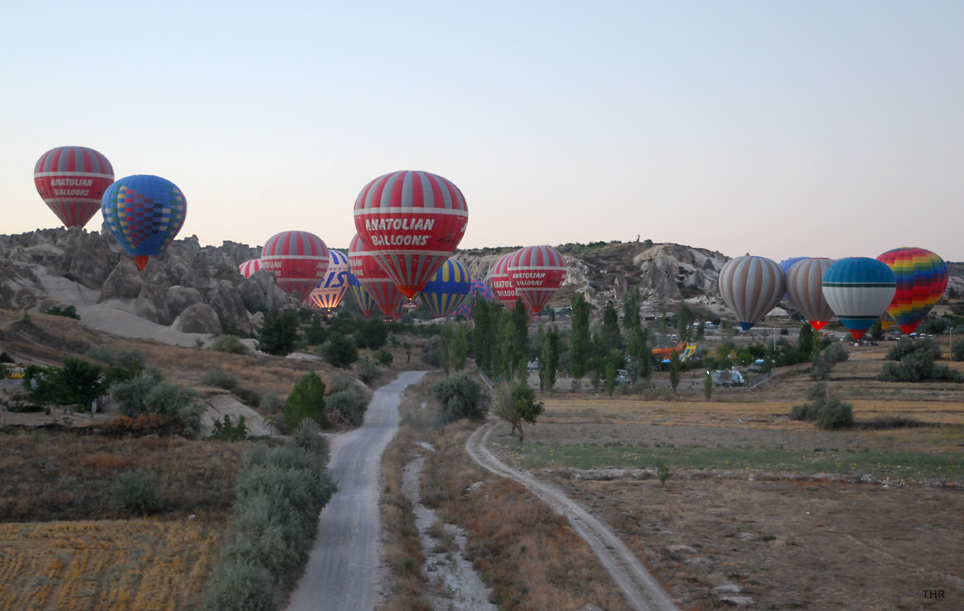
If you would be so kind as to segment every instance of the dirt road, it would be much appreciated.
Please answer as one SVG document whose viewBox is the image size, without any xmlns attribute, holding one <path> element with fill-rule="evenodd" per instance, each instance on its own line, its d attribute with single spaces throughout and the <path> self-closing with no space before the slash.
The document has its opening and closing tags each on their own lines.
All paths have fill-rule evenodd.
<svg viewBox="0 0 964 611">
<path fill-rule="evenodd" d="M 332 441 L 329 469 L 338 486 L 338 491 L 321 513 L 318 538 L 311 553 L 306 571 L 291 599 L 288 611 L 366 611 L 375 607 L 378 563 L 377 547 L 380 528 L 377 488 L 381 455 L 397 429 L 399 421 L 398 407 L 401 393 L 407 386 L 418 381 L 426 372 L 404 372 L 393 382 L 377 390 L 368 408 L 363 426 Z"/>
<path fill-rule="evenodd" d="M 474 461 L 495 474 L 513 479 L 524 485 L 557 512 L 565 516 L 576 531 L 586 540 L 623 592 L 628 604 L 639 611 L 661 610 L 666 611 L 678 609 L 674 603 L 623 542 L 617 538 L 609 527 L 591 515 L 579 505 L 554 488 L 524 473 L 513 470 L 496 458 L 484 445 L 495 424 L 489 424 L 478 429 L 470 436 L 466 444 L 467 453 Z"/>
</svg>

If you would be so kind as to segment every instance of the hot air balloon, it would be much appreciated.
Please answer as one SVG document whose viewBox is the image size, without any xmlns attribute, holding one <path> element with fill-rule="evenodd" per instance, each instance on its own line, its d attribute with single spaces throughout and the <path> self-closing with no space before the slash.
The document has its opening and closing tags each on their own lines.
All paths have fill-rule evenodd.
<svg viewBox="0 0 964 611">
<path fill-rule="evenodd" d="M 269 238 L 263 247 L 260 262 L 261 269 L 274 273 L 276 282 L 280 288 L 300 301 L 307 302 L 310 294 L 325 276 L 329 265 L 329 256 L 327 247 L 322 239 L 312 233 L 304 231 L 283 231 Z"/>
<path fill-rule="evenodd" d="M 792 258 L 785 259 L 779 262 L 779 265 L 785 276 L 787 275 L 791 267 L 798 262 L 802 261 L 810 257 L 790 257 Z"/>
<path fill-rule="evenodd" d="M 41 156 L 35 167 L 34 174 L 35 185 L 41 197 L 66 227 L 83 227 L 94 215 L 100 209 L 104 193 L 114 180 L 114 175 L 112 167 L 108 160 L 98 151 L 88 148 L 76 146 L 66 146 L 52 149 Z"/>
<path fill-rule="evenodd" d="M 882 313 L 880 318 L 881 324 L 881 329 L 885 331 L 895 324 L 896 321 L 893 318 L 889 313 L 885 311 L 886 312 Z"/>
<path fill-rule="evenodd" d="M 381 267 L 373 255 L 365 250 L 363 243 L 357 233 L 351 240 L 348 254 L 351 273 L 370 295 L 386 317 L 400 318 L 401 314 L 401 305 L 405 301 L 405 297 L 389 275 Z"/>
<path fill-rule="evenodd" d="M 330 311 L 337 307 L 343 298 L 348 288 L 349 264 L 347 255 L 335 250 L 329 250 L 330 262 L 325 277 L 310 294 L 310 303 L 313 307 Z"/>
<path fill-rule="evenodd" d="M 387 174 L 375 179 L 363 188 L 355 202 L 354 215 L 356 229 L 365 249 L 377 259 L 381 267 L 396 284 L 405 296 L 411 299 L 456 249 L 464 234 L 468 218 L 468 210 L 464 197 L 455 185 L 446 179 L 428 172 L 403 171 Z"/>
<path fill-rule="evenodd" d="M 507 309 L 512 310 L 515 306 L 519 295 L 512 283 L 511 276 L 508 269 L 508 263 L 511 258 L 518 250 L 502 255 L 493 265 L 490 271 L 489 280 L 492 286 L 494 292 L 500 301 Z"/>
<path fill-rule="evenodd" d="M 143 270 L 150 256 L 161 256 L 182 227 L 186 217 L 187 204 L 186 199 L 180 189 L 170 181 L 160 177 L 148 175 L 136 175 L 123 178 L 112 184 L 105 192 L 102 199 L 102 213 L 105 222 L 122 247 L 133 256 L 139 269 Z"/>
<path fill-rule="evenodd" d="M 530 246 L 522 249 L 513 254 L 507 264 L 510 279 L 518 294 L 531 309 L 537 315 L 553 296 L 565 279 L 567 268 L 565 257 L 554 248 L 546 246 Z"/>
<path fill-rule="evenodd" d="M 748 255 L 733 258 L 725 264 L 719 273 L 719 288 L 725 303 L 734 312 L 741 327 L 744 331 L 751 328 L 777 305 L 785 294 L 785 283 L 784 274 L 777 263 L 767 258 Z"/>
<path fill-rule="evenodd" d="M 261 269 L 260 259 L 252 259 L 244 262 L 239 265 L 239 271 L 243 277 L 248 278 Z"/>
<path fill-rule="evenodd" d="M 823 294 L 830 307 L 849 331 L 855 340 L 859 340 L 887 308 L 893 299 L 896 289 L 894 274 L 887 265 L 875 259 L 864 257 L 853 257 L 839 260 L 828 268 L 823 277 Z"/>
<path fill-rule="evenodd" d="M 420 293 L 420 298 L 422 302 L 432 313 L 437 318 L 449 316 L 459 307 L 463 304 L 471 289 L 471 278 L 467 268 L 456 260 L 449 258 L 442 266 L 430 279 Z"/>
<path fill-rule="evenodd" d="M 476 299 L 481 298 L 490 302 L 495 302 L 499 300 L 491 287 L 479 280 L 472 279 L 469 294 L 463 304 L 456 309 L 451 315 L 455 317 L 462 315 L 465 319 L 472 318 L 473 313 L 473 309 Z"/>
<path fill-rule="evenodd" d="M 349 289 L 360 309 L 364 317 L 369 318 L 374 314 L 376 309 L 380 309 L 369 292 L 363 287 L 355 276 L 349 272 L 348 281 L 349 285 Z"/>
<path fill-rule="evenodd" d="M 786 291 L 790 300 L 814 329 L 820 331 L 835 315 L 823 295 L 822 286 L 824 272 L 836 261 L 826 258 L 803 258 L 791 266 L 786 276 Z"/>
<path fill-rule="evenodd" d="M 937 255 L 925 249 L 904 247 L 888 251 L 878 256 L 877 260 L 886 264 L 894 272 L 896 284 L 896 293 L 887 311 L 906 335 L 914 332 L 918 325 L 943 295 L 948 283 L 946 263 Z"/>
</svg>

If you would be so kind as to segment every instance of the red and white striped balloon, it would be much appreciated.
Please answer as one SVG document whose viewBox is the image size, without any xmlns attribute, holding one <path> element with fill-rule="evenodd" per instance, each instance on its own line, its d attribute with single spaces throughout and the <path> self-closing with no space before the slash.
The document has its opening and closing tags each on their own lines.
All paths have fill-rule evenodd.
<svg viewBox="0 0 964 611">
<path fill-rule="evenodd" d="M 40 195 L 48 206 L 68 228 L 76 226 L 83 227 L 100 210 L 103 194 L 114 181 L 113 168 L 105 156 L 97 151 L 89 148 L 76 146 L 66 146 L 52 149 L 41 156 L 35 166 L 34 175 L 35 185 Z"/>
<path fill-rule="evenodd" d="M 354 211 L 355 227 L 366 251 L 377 259 L 381 267 L 408 298 L 414 297 L 456 249 L 466 230 L 468 211 L 464 197 L 457 187 L 445 178 L 427 172 L 415 171 L 400 171 L 378 177 L 364 187 L 355 202 Z"/>
<path fill-rule="evenodd" d="M 277 283 L 284 291 L 303 302 L 307 302 L 310 294 L 317 286 L 320 280 L 324 278 L 329 264 L 328 250 L 321 238 L 309 232 L 301 231 L 285 231 L 272 236 L 264 245 L 260 259 L 260 269 L 273 272 Z"/>
<path fill-rule="evenodd" d="M 534 313 L 538 314 L 549 301 L 562 284 L 566 276 L 567 268 L 565 257 L 556 249 L 546 246 L 530 246 L 513 253 L 508 262 L 507 267 L 511 281 L 518 294 Z"/>
<path fill-rule="evenodd" d="M 248 278 L 261 269 L 260 259 L 252 259 L 244 262 L 239 265 L 239 271 L 243 277 Z"/>
<path fill-rule="evenodd" d="M 518 297 L 518 293 L 512 283 L 511 276 L 508 270 L 508 264 L 511 257 L 518 251 L 514 251 L 501 256 L 493 265 L 490 271 L 489 280 L 493 290 L 501 303 L 510 310 L 514 308 Z"/>
<path fill-rule="evenodd" d="M 392 279 L 380 265 L 373 255 L 366 250 L 360 238 L 357 234 L 351 239 L 348 256 L 350 272 L 367 292 L 386 316 L 397 320 L 402 314 L 401 307 L 406 298 Z"/>
</svg>

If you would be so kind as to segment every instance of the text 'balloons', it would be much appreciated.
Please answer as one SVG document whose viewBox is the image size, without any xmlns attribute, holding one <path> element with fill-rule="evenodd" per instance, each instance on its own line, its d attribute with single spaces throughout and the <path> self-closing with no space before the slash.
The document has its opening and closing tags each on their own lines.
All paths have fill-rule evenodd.
<svg viewBox="0 0 964 611">
<path fill-rule="evenodd" d="M 34 174 L 35 185 L 41 197 L 66 227 L 83 227 L 96 213 L 101 207 L 103 195 L 114 180 L 113 168 L 105 156 L 93 149 L 76 146 L 66 146 L 53 149 L 43 154 L 35 165 Z"/>
</svg>

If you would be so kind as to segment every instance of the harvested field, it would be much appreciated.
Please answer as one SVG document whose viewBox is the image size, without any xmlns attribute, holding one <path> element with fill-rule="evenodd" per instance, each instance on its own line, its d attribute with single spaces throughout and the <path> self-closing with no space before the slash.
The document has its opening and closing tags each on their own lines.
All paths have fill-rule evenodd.
<svg viewBox="0 0 964 611">
<path fill-rule="evenodd" d="M 123 520 L 34 523 L 30 524 L 0 524 L 0 608 L 75 611 L 95 609 L 106 611 L 143 611 L 193 608 L 198 604 L 218 547 L 218 538 L 224 527 L 224 518 L 217 520 Z"/>
</svg>

